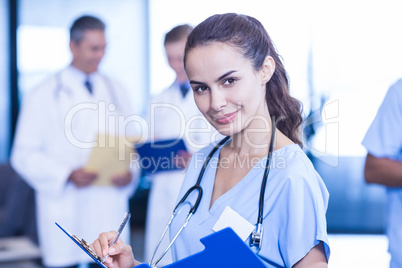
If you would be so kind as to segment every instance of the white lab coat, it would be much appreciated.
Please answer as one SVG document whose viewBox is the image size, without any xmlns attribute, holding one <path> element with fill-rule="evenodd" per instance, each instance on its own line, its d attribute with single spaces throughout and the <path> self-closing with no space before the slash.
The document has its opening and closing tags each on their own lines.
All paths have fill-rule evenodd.
<svg viewBox="0 0 402 268">
<path fill-rule="evenodd" d="M 191 88 L 183 100 L 182 94 L 178 85 L 175 83 L 160 94 L 152 98 L 147 117 L 150 127 L 151 139 L 157 140 L 176 139 L 183 138 L 189 152 L 193 153 L 206 146 L 211 142 L 222 137 L 205 119 L 198 109 L 195 103 Z M 186 171 L 168 171 L 155 174 L 151 176 L 152 184 L 149 196 L 148 203 L 145 236 L 145 240 L 144 261 L 148 262 L 152 256 L 161 235 L 170 217 L 175 206 L 180 188 Z M 164 266 L 172 262 L 170 250 L 167 254 L 157 266 Z M 159 250 L 159 254 L 165 250 L 169 241 L 168 235 L 161 245 Z M 155 256 L 154 262 L 160 256 Z"/>
<path fill-rule="evenodd" d="M 85 75 L 74 67 L 69 66 L 51 78 L 39 87 L 31 92 L 24 100 L 17 126 L 17 130 L 12 152 L 11 162 L 16 171 L 36 190 L 38 234 L 44 264 L 48 266 L 67 266 L 90 261 L 89 257 L 55 225 L 55 221 L 74 234 L 90 243 L 94 241 L 102 231 L 117 230 L 125 213 L 128 209 L 128 199 L 133 194 L 138 181 L 138 170 L 132 170 L 134 180 L 128 186 L 122 187 L 93 186 L 78 188 L 72 183 L 67 181 L 72 170 L 86 166 L 92 148 L 86 148 L 91 142 L 96 141 L 97 133 L 106 133 L 110 128 L 108 122 L 113 115 L 129 116 L 131 112 L 127 97 L 118 84 L 98 73 L 90 74 L 94 90 L 92 96 L 84 86 Z M 124 230 L 121 237 L 124 241 L 129 242 L 129 227 Z M 107 133 L 113 135 L 122 133 L 108 131 Z M 114 103 L 118 107 L 114 110 L 110 103 Z"/>
</svg>

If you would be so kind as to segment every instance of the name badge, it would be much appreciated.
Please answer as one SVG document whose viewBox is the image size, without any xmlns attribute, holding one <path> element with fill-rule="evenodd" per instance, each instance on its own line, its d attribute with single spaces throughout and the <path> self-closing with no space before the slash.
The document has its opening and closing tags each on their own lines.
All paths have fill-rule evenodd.
<svg viewBox="0 0 402 268">
<path fill-rule="evenodd" d="M 235 211 L 228 206 L 224 209 L 224 210 L 216 223 L 213 227 L 212 229 L 216 232 L 223 229 L 228 227 L 232 228 L 237 235 L 244 241 L 248 238 L 251 233 L 255 228 L 255 226 L 249 222 L 240 215 Z"/>
</svg>

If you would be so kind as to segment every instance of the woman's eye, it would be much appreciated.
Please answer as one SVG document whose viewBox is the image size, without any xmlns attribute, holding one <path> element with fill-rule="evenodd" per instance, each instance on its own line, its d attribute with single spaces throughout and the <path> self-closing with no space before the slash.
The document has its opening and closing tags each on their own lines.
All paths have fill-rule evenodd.
<svg viewBox="0 0 402 268">
<path fill-rule="evenodd" d="M 201 92 L 205 91 L 209 89 L 207 86 L 197 86 L 194 90 L 197 92 Z"/>
<path fill-rule="evenodd" d="M 224 85 L 228 85 L 233 84 L 236 80 L 233 78 L 228 78 L 230 79 L 226 79 L 224 82 Z"/>
</svg>

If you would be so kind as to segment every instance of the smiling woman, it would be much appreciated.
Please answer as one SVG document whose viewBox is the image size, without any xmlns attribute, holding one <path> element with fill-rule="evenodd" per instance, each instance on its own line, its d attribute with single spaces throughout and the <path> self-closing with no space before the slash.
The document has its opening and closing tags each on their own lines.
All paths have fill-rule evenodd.
<svg viewBox="0 0 402 268">
<path fill-rule="evenodd" d="M 271 57 L 267 57 L 262 68 L 258 71 L 254 71 L 250 61 L 244 58 L 231 46 L 216 42 L 207 46 L 199 46 L 188 53 L 186 60 L 186 69 L 192 86 L 195 92 L 194 96 L 197 106 L 210 123 L 223 135 L 230 136 L 239 131 L 243 130 L 247 127 L 256 129 L 258 124 L 264 124 L 265 127 L 270 125 L 267 105 L 265 101 L 265 85 L 272 75 L 275 69 L 275 63 Z M 266 120 L 249 120 L 257 115 Z"/>
<path fill-rule="evenodd" d="M 190 163 L 179 195 L 182 211 L 173 221 L 170 230 L 173 246 L 173 259 L 180 260 L 203 250 L 200 239 L 212 233 L 217 223 L 223 221 L 235 230 L 239 228 L 238 221 L 226 216 L 225 209 L 233 210 L 253 227 L 246 237 L 245 242 L 268 267 L 326 267 L 330 252 L 328 244 L 325 215 L 328 202 L 328 192 L 322 180 L 300 147 L 299 129 L 301 121 L 300 103 L 290 96 L 286 72 L 269 36 L 259 21 L 250 16 L 230 13 L 210 17 L 194 28 L 187 40 L 184 60 L 186 72 L 192 86 L 196 103 L 201 112 L 218 131 L 227 137 L 217 145 L 211 144 L 194 154 Z M 91 245 L 98 254 L 110 253 L 112 257 L 106 260 L 106 266 L 128 267 L 137 263 L 130 252 L 132 248 L 120 242 L 109 250 L 109 243 L 114 237 L 114 233 L 104 233 Z M 190 220 L 183 225 L 186 213 L 195 203 L 197 208 Z M 270 159 L 282 159 L 286 164 L 273 167 Z M 198 197 L 194 188 L 202 189 L 202 199 Z M 205 160 L 203 165 L 199 164 L 200 159 Z"/>
<path fill-rule="evenodd" d="M 210 211 L 212 217 L 206 221 L 201 212 L 196 215 L 176 243 L 176 256 L 180 259 L 201 249 L 196 246 L 190 249 L 186 245 L 208 234 L 210 228 L 221 217 L 222 209 L 229 206 L 250 222 L 254 222 L 258 219 L 257 230 L 246 241 L 267 264 L 273 264 L 283 267 L 300 267 L 318 264 L 325 267 L 329 254 L 326 232 L 325 212 L 328 195 L 325 186 L 307 158 L 297 145 L 301 145 L 299 129 L 301 121 L 301 104 L 290 96 L 287 75 L 282 63 L 268 34 L 259 21 L 252 17 L 233 13 L 212 16 L 196 27 L 189 36 L 185 52 L 185 68 L 194 91 L 194 98 L 199 109 L 212 125 L 222 134 L 232 138 L 217 153 L 220 164 L 225 160 L 225 166 L 219 164 L 209 182 L 203 185 L 207 197 L 200 210 Z M 237 159 L 246 159 L 250 156 L 269 163 L 270 158 L 282 157 L 286 159 L 286 166 L 282 169 L 272 169 L 266 181 L 267 170 L 252 162 L 242 166 L 235 165 Z M 200 169 L 190 164 L 181 194 L 191 186 L 192 179 Z M 268 225 L 263 234 L 258 248 L 253 247 L 253 236 Z M 288 224 L 290 218 L 297 223 L 300 210 L 308 217 L 298 223 Z M 256 210 L 258 195 L 260 200 L 266 201 L 262 209 Z M 194 235 L 191 230 L 201 226 L 203 230 Z M 263 185 L 260 195 L 255 193 L 259 185 Z M 290 209 L 286 216 L 281 212 L 284 208 Z M 204 155 L 210 148 L 199 151 Z M 178 224 L 173 224 L 172 229 L 178 229 Z M 313 200 L 320 200 L 319 204 L 314 204 Z M 282 229 L 282 223 L 286 223 L 287 227 Z M 273 157 L 270 156 L 269 150 L 273 150 Z M 315 229 L 305 226 L 310 223 Z M 295 185 L 302 187 L 295 191 Z M 264 180 L 260 179 L 265 171 Z M 236 201 L 230 199 L 235 197 Z"/>
</svg>

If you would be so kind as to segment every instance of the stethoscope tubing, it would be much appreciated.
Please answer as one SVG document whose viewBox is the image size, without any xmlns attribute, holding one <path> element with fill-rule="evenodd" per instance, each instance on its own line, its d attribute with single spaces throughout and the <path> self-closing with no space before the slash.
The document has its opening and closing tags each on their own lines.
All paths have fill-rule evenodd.
<svg viewBox="0 0 402 268">
<path fill-rule="evenodd" d="M 66 86 L 64 82 L 62 80 L 62 72 L 64 71 L 61 71 L 55 74 L 56 83 L 55 88 L 55 98 L 58 99 L 61 92 L 63 91 L 69 95 L 71 96 L 72 92 L 72 90 Z M 103 75 L 99 74 L 102 79 L 103 79 L 110 97 L 111 103 L 114 103 L 118 110 L 119 105 L 118 104 L 118 99 L 114 90 L 113 87 L 112 83 L 109 78 Z"/>
<path fill-rule="evenodd" d="M 196 184 L 186 191 L 186 192 L 174 209 L 170 219 L 165 229 L 160 238 L 156 248 L 155 249 L 152 257 L 149 262 L 150 267 L 155 267 L 165 255 L 174 243 L 179 235 L 182 231 L 187 225 L 191 217 L 195 213 L 199 206 L 203 193 L 202 187 L 200 185 L 202 178 L 207 167 L 212 157 L 215 153 L 226 141 L 230 139 L 230 136 L 227 136 L 218 143 L 209 154 L 204 162 L 203 166 L 198 177 Z M 158 259 L 153 263 L 152 263 L 157 251 L 159 248 L 163 239 L 167 232 L 173 220 L 178 213 L 177 209 L 183 204 L 187 198 L 192 192 L 198 190 L 198 195 L 196 201 L 190 210 L 185 221 L 167 247 Z M 182 207 L 179 211 L 183 208 Z"/>
<path fill-rule="evenodd" d="M 184 202 L 192 191 L 197 190 L 198 190 L 199 193 L 196 201 L 191 209 L 189 213 L 195 213 L 199 206 L 202 196 L 203 192 L 201 187 L 200 184 L 206 169 L 212 157 L 215 153 L 226 141 L 230 139 L 230 136 L 227 136 L 218 143 L 209 154 L 204 162 L 203 166 L 198 177 L 196 184 L 189 189 L 178 203 L 175 208 L 174 211 Z"/>
<path fill-rule="evenodd" d="M 274 117 L 271 118 L 272 130 L 270 145 L 268 155 L 262 182 L 260 192 L 259 205 L 259 209 L 257 221 L 257 224 L 262 224 L 263 220 L 263 214 L 264 200 L 266 187 L 268 176 L 270 170 L 272 154 L 273 150 L 274 142 L 276 134 L 276 124 L 274 124 Z"/>
<path fill-rule="evenodd" d="M 171 217 L 159 241 L 151 259 L 149 263 L 150 267 L 155 267 L 165 255 L 171 247 L 179 235 L 182 231 L 187 225 L 191 217 L 197 210 L 199 206 L 203 193 L 202 187 L 200 185 L 201 181 L 209 163 L 211 159 L 217 150 L 225 143 L 230 139 L 230 136 L 227 136 L 218 143 L 211 151 L 204 162 L 203 166 L 198 177 L 196 184 L 187 190 L 174 209 Z M 194 204 L 191 208 L 189 212 L 185 221 L 176 234 L 166 249 L 158 259 L 155 263 L 151 264 L 161 243 L 175 217 L 177 214 L 177 210 L 185 201 L 192 192 L 198 190 L 198 195 L 196 200 Z M 252 246 L 256 245 L 261 250 L 262 231 L 263 213 L 265 190 L 270 169 L 273 148 L 275 137 L 276 129 L 276 125 L 273 117 L 271 118 L 272 128 L 271 139 L 265 168 L 262 182 L 259 200 L 259 206 L 256 230 L 252 236 L 251 240 L 256 240 L 251 242 Z M 257 238 L 253 238 L 254 235 Z"/>
</svg>

